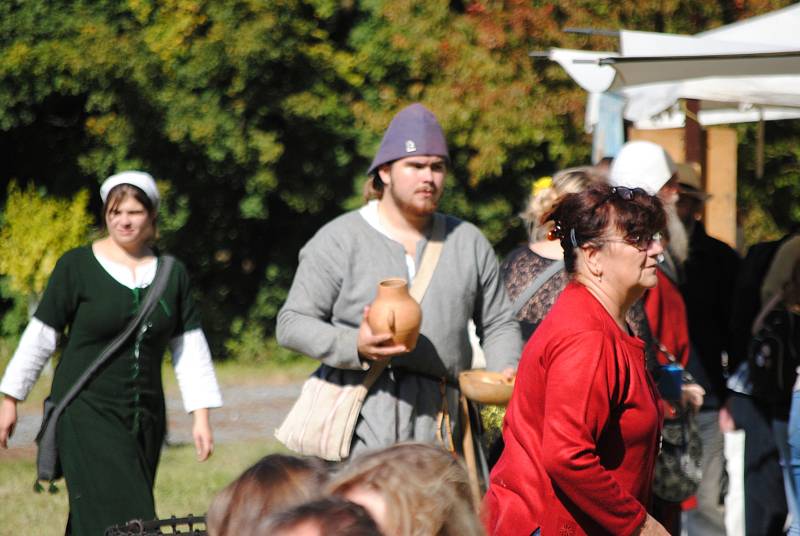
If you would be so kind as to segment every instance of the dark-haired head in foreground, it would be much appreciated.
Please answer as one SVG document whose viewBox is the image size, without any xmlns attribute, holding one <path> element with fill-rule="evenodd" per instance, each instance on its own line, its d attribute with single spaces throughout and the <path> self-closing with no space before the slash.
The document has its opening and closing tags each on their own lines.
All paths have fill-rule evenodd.
<svg viewBox="0 0 800 536">
<path fill-rule="evenodd" d="M 278 536 L 381 536 L 381 532 L 364 507 L 349 501 L 335 497 L 328 497 L 305 503 L 275 514 L 262 523 L 254 533 L 261 535 Z"/>
<path fill-rule="evenodd" d="M 280 454 L 273 454 L 264 457 L 245 471 L 214 498 L 208 512 L 207 519 L 208 532 L 210 536 L 232 536 L 248 533 L 270 514 L 319 497 L 327 477 L 327 468 L 321 460 L 314 458 L 305 458 Z"/>
</svg>

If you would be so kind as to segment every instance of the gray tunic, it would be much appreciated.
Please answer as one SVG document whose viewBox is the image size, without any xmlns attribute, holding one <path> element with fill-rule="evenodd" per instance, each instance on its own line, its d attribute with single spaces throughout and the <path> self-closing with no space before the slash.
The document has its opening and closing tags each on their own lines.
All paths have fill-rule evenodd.
<svg viewBox="0 0 800 536">
<path fill-rule="evenodd" d="M 519 329 L 499 274 L 498 263 L 490 244 L 475 226 L 448 215 L 446 237 L 441 256 L 421 305 L 422 321 L 419 340 L 414 351 L 395 358 L 370 391 L 363 405 L 353 442 L 352 452 L 387 446 L 399 441 L 412 440 L 431 442 L 436 440 L 437 416 L 443 406 L 441 377 L 448 381 L 446 402 L 451 416 L 451 432 L 456 446 L 460 446 L 460 427 L 457 417 L 457 375 L 470 368 L 472 352 L 467 333 L 467 320 L 474 319 L 490 371 L 516 366 L 522 349 Z M 277 336 L 279 344 L 320 360 L 323 365 L 313 374 L 340 384 L 361 383 L 369 365 L 361 361 L 357 352 L 357 335 L 364 307 L 375 299 L 378 282 L 387 277 L 407 278 L 404 247 L 371 227 L 358 211 L 344 214 L 322 227 L 300 252 L 298 268 L 287 299 L 278 315 Z M 427 241 L 423 238 L 417 246 L 417 267 Z"/>
</svg>

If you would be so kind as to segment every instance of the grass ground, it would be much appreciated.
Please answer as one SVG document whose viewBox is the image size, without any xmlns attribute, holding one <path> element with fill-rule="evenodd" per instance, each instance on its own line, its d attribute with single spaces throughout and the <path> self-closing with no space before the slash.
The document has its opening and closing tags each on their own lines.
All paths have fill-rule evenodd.
<svg viewBox="0 0 800 536">
<path fill-rule="evenodd" d="M 193 447 L 189 446 L 172 447 L 164 450 L 155 488 L 156 505 L 159 517 L 167 517 L 171 515 L 184 516 L 190 513 L 197 515 L 204 514 L 214 495 L 234 479 L 245 469 L 262 457 L 273 452 L 286 450 L 276 442 L 271 440 L 262 442 L 247 442 L 219 445 L 213 456 L 208 461 L 201 464 L 196 462 Z"/>
<path fill-rule="evenodd" d="M 261 441 L 250 441 L 217 445 L 214 455 L 205 463 L 199 464 L 195 461 L 193 447 L 188 445 L 171 446 L 163 450 L 155 487 L 156 506 L 159 517 L 198 515 L 205 513 L 213 496 L 247 467 L 264 455 L 281 450 L 281 446 L 269 437 Z M 62 480 L 59 484 L 59 493 L 33 493 L 33 481 L 35 473 L 35 448 L 4 451 L 0 459 L 0 536 L 36 535 L 47 536 L 63 535 L 68 510 L 66 489 Z M 272 385 L 301 380 L 314 369 L 315 362 L 309 358 L 293 363 L 247 365 L 234 362 L 226 362 L 214 365 L 221 385 Z M 19 406 L 19 412 L 41 412 L 42 401 L 49 391 L 49 381 L 42 377 L 26 401 Z M 163 374 L 166 393 L 176 393 L 177 385 L 169 364 L 165 364 Z M 0 340 L 0 374 L 14 349 Z"/>
<path fill-rule="evenodd" d="M 207 462 L 200 464 L 195 461 L 193 448 L 189 446 L 168 447 L 163 451 L 155 488 L 156 505 L 159 517 L 194 515 L 204 514 L 214 495 L 250 465 L 266 454 L 280 450 L 279 445 L 273 442 L 249 442 L 218 445 L 214 454 Z M 63 535 L 68 510 L 66 490 L 63 481 L 59 482 L 59 492 L 55 494 L 33 492 L 32 487 L 35 470 L 35 463 L 32 457 L 5 459 L 0 466 L 0 536 L 16 536 L 25 534 L 47 536 Z"/>
</svg>

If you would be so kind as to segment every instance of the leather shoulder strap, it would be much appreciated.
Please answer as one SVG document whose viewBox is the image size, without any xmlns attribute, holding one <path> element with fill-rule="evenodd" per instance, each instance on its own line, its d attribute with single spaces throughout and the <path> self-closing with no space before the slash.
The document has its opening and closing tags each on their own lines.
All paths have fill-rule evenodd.
<svg viewBox="0 0 800 536">
<path fill-rule="evenodd" d="M 169 276 L 175 261 L 174 257 L 164 254 L 159 260 L 155 277 L 136 315 L 125 328 L 99 355 L 77 380 L 54 409 L 51 421 L 54 425 L 57 417 L 80 391 L 93 375 L 122 345 L 133 333 L 141 322 L 154 308 L 166 288 Z"/>
<path fill-rule="evenodd" d="M 784 296 L 784 292 L 780 291 L 773 295 L 761 309 L 753 323 L 751 331 L 752 335 L 756 335 L 758 331 L 762 328 L 767 315 L 780 304 Z"/>
<path fill-rule="evenodd" d="M 446 230 L 446 218 L 443 214 L 436 213 L 434 216 L 431 236 L 426 246 L 422 256 L 419 269 L 416 274 L 409 291 L 410 295 L 420 304 L 427 289 L 443 249 Z"/>
<path fill-rule="evenodd" d="M 515 315 L 519 313 L 520 311 L 530 299 L 547 281 L 564 268 L 564 260 L 560 260 L 554 262 L 543 271 L 536 277 L 532 281 L 517 297 L 514 301 L 513 306 L 513 310 Z"/>
</svg>

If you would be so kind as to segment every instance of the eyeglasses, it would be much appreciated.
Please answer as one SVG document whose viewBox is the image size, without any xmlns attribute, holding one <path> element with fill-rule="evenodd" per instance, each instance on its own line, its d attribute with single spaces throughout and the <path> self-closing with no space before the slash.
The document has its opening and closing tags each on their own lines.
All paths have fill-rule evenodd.
<svg viewBox="0 0 800 536">
<path fill-rule="evenodd" d="M 647 251 L 653 243 L 662 241 L 662 234 L 660 232 L 647 236 L 634 235 L 624 238 L 617 238 L 619 239 L 611 238 L 599 240 L 602 243 L 607 243 L 612 242 L 623 243 L 631 246 L 642 252 Z"/>
<path fill-rule="evenodd" d="M 636 194 L 648 196 L 650 195 L 643 189 L 638 187 L 634 188 L 630 188 L 622 186 L 611 187 L 611 192 L 619 197 L 624 200 L 628 201 L 634 198 Z"/>
</svg>

